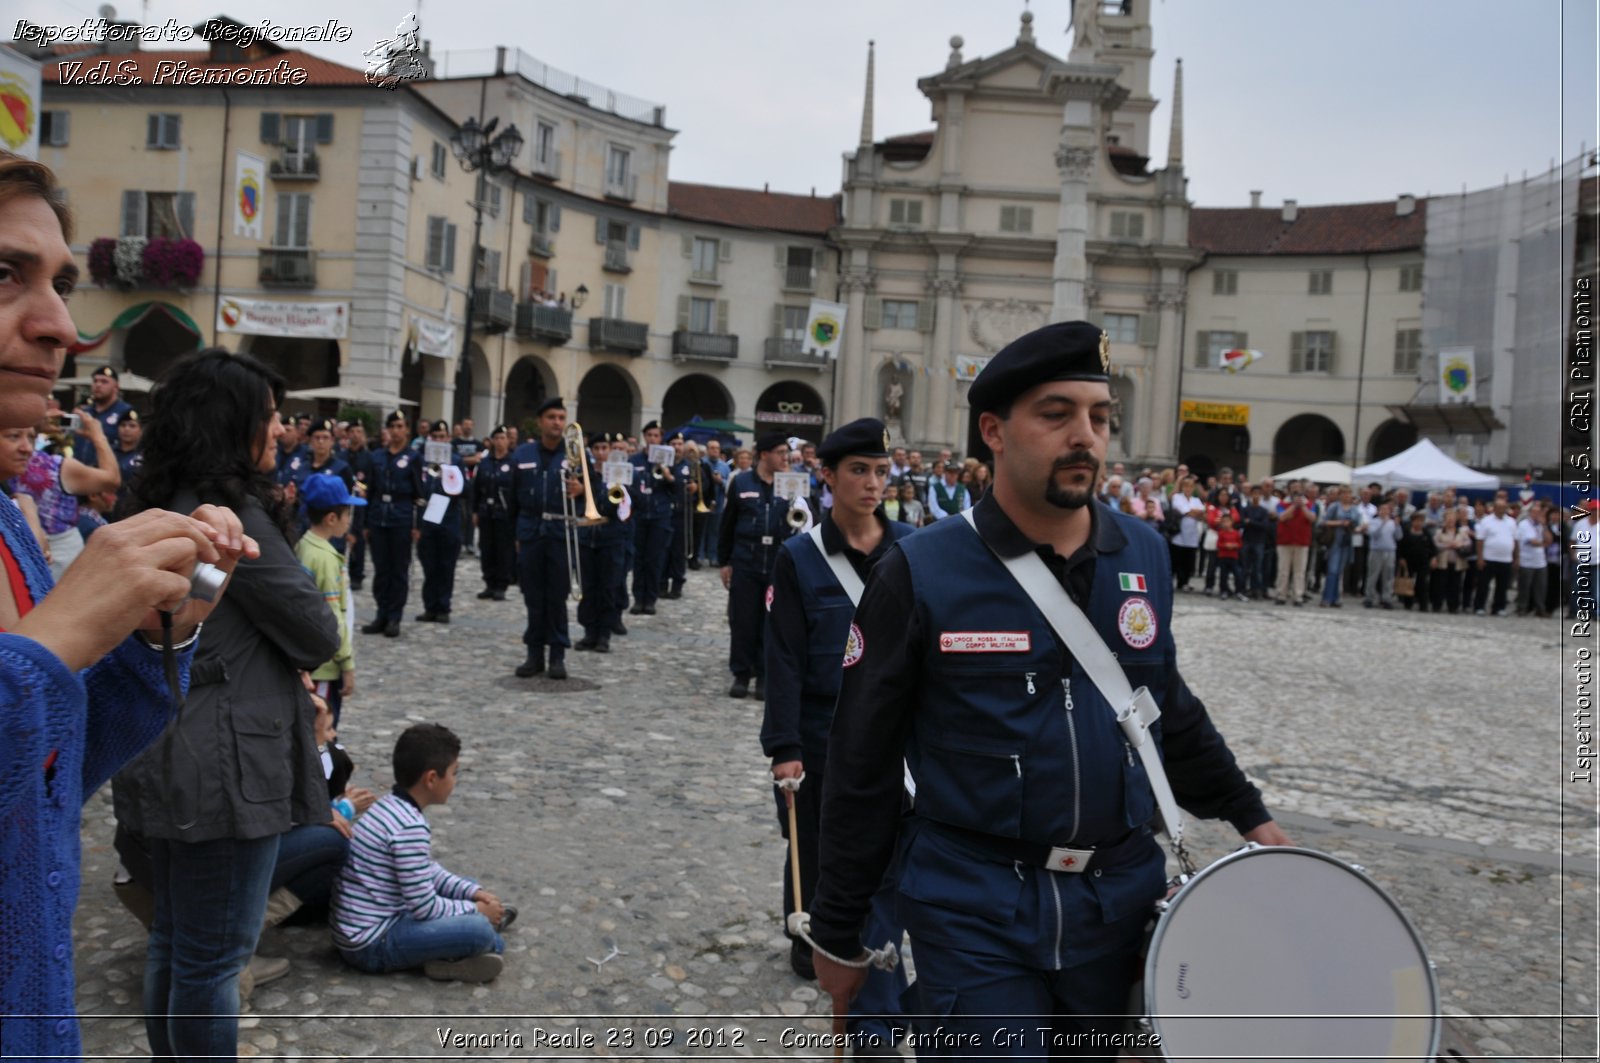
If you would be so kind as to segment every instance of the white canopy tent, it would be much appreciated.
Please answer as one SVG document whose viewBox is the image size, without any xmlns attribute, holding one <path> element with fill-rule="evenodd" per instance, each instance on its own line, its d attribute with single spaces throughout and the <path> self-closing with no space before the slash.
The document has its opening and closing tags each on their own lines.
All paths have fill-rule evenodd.
<svg viewBox="0 0 1600 1063">
<path fill-rule="evenodd" d="M 121 370 L 119 374 L 118 384 L 121 391 L 136 393 L 149 393 L 155 387 L 155 381 L 128 370 Z M 92 384 L 92 375 L 69 377 L 56 380 L 55 388 L 78 387 L 89 388 Z"/>
<path fill-rule="evenodd" d="M 1497 477 L 1473 470 L 1446 455 L 1431 440 L 1423 439 L 1410 448 L 1390 458 L 1354 469 L 1352 475 L 1357 483 L 1377 482 L 1387 487 L 1426 489 L 1451 487 L 1481 489 L 1494 489 L 1500 484 Z"/>
<path fill-rule="evenodd" d="M 1281 473 L 1274 473 L 1271 478 L 1277 483 L 1284 483 L 1294 480 L 1309 480 L 1318 484 L 1348 485 L 1352 483 L 1352 468 L 1342 463 L 1331 460 L 1325 460 Z"/>
<path fill-rule="evenodd" d="M 417 402 L 377 391 L 353 385 L 347 386 L 335 386 L 286 392 L 284 398 L 295 400 L 330 400 L 393 409 L 399 406 L 418 406 Z"/>
</svg>

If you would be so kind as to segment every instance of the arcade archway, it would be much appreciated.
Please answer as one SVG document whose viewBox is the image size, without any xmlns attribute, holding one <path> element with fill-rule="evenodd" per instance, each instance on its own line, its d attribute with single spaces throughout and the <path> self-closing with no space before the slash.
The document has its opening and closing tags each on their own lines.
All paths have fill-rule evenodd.
<svg viewBox="0 0 1600 1063">
<path fill-rule="evenodd" d="M 662 424 L 664 428 L 677 428 L 696 416 L 704 420 L 728 420 L 732 413 L 732 400 L 724 385 L 713 377 L 703 374 L 690 374 L 676 380 L 668 387 L 662 402 Z"/>
<path fill-rule="evenodd" d="M 625 370 L 611 364 L 600 364 L 591 369 L 584 377 L 579 386 L 575 416 L 580 420 L 585 432 L 616 432 L 632 434 L 637 432 L 638 397 L 636 384 Z"/>
<path fill-rule="evenodd" d="M 810 386 L 796 381 L 782 381 L 767 388 L 757 400 L 754 421 L 757 432 L 782 431 L 789 435 L 816 442 L 821 440 L 827 429 L 826 408 L 821 395 Z"/>
<path fill-rule="evenodd" d="M 524 439 L 536 434 L 534 427 L 537 409 L 547 396 L 555 394 L 556 384 L 553 371 L 542 359 L 529 355 L 519 358 L 507 376 L 505 393 L 503 422 L 518 426 Z"/>
<path fill-rule="evenodd" d="M 1185 422 L 1180 432 L 1178 449 L 1180 461 L 1203 483 L 1206 477 L 1215 475 L 1221 467 L 1229 467 L 1239 470 L 1247 463 L 1250 444 L 1250 434 L 1247 427 L 1197 422 Z"/>
<path fill-rule="evenodd" d="M 1419 437 L 1415 425 L 1398 419 L 1390 419 L 1381 424 L 1373 433 L 1369 440 L 1367 452 L 1367 463 L 1374 463 L 1402 452 L 1415 444 Z"/>
<path fill-rule="evenodd" d="M 1272 469 L 1276 473 L 1298 468 L 1323 460 L 1343 461 L 1346 455 L 1343 434 L 1340 428 L 1324 415 L 1307 413 L 1292 417 L 1279 428 L 1274 437 Z"/>
</svg>

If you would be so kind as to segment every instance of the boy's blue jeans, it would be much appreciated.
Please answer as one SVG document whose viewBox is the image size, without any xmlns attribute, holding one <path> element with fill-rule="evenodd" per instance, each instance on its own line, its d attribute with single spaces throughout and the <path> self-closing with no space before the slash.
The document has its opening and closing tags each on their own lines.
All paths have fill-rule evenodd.
<svg viewBox="0 0 1600 1063">
<path fill-rule="evenodd" d="M 363 948 L 339 950 L 345 961 L 362 971 L 373 974 L 416 968 L 432 960 L 456 960 L 487 952 L 503 953 L 504 942 L 486 916 L 478 912 L 469 914 L 422 921 L 405 916 L 395 923 L 380 937 Z"/>
</svg>

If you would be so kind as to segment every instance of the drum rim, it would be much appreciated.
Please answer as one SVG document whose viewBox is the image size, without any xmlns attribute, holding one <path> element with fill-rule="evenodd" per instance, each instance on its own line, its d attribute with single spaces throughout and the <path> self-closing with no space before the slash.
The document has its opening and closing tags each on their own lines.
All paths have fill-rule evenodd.
<svg viewBox="0 0 1600 1063">
<path fill-rule="evenodd" d="M 1323 860 L 1357 876 L 1383 900 L 1398 918 L 1420 954 L 1432 1005 L 1429 1041 L 1426 1058 L 1432 1059 L 1437 1056 L 1442 1035 L 1443 1022 L 1440 1013 L 1440 996 L 1434 967 L 1425 944 L 1415 926 L 1390 894 L 1363 869 L 1328 853 L 1300 846 L 1267 846 L 1252 842 L 1219 858 L 1197 872 L 1182 885 L 1159 914 L 1147 947 L 1143 970 L 1143 987 L 1144 1022 L 1156 1033 L 1161 1033 L 1161 1017 L 1154 1012 L 1153 1003 L 1155 965 L 1166 927 L 1185 894 L 1195 885 L 1223 866 L 1263 853 L 1293 853 Z"/>
</svg>

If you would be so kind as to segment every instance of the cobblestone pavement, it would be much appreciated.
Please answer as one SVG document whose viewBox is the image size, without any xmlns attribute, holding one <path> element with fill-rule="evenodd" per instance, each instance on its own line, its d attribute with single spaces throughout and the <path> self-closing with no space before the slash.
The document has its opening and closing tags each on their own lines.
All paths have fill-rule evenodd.
<svg viewBox="0 0 1600 1063">
<path fill-rule="evenodd" d="M 260 951 L 292 959 L 292 974 L 255 992 L 241 1035 L 243 1053 L 291 1058 L 533 1055 L 538 1034 L 578 1038 L 575 1056 L 807 1054 L 780 1044 L 784 1029 L 827 1031 L 828 1000 L 789 973 L 780 925 L 782 846 L 758 741 L 759 703 L 727 699 L 725 599 L 714 572 L 693 572 L 683 600 L 662 603 L 657 617 L 634 617 L 609 656 L 573 653 L 566 683 L 511 676 L 522 655 L 520 602 L 476 602 L 476 561 L 462 558 L 456 618 L 450 626 L 407 624 L 402 640 L 358 636 L 359 695 L 346 705 L 342 739 L 358 764 L 356 783 L 386 789 L 393 739 L 411 721 L 440 720 L 464 739 L 462 780 L 449 805 L 430 810 L 438 858 L 521 906 L 502 976 L 490 986 L 433 983 L 416 974 L 369 977 L 342 966 L 323 928 L 293 927 L 267 932 Z M 1182 669 L 1295 839 L 1365 866 L 1414 921 L 1436 964 L 1444 1009 L 1486 1054 L 1523 1058 L 1595 1058 L 1596 824 L 1591 792 L 1562 785 L 1572 744 L 1562 714 L 1559 627 L 1553 622 L 1368 611 L 1349 601 L 1341 611 L 1248 604 L 1182 595 L 1175 620 Z M 103 1057 L 147 1054 L 138 1008 L 144 935 L 114 898 L 110 789 L 87 803 L 77 959 L 86 1053 Z M 523 1048 L 441 1048 L 441 1033 L 519 1034 Z M 1193 833 L 1203 862 L 1235 846 L 1230 830 L 1207 823 Z M 1319 898 L 1303 898 L 1307 920 L 1319 918 Z"/>
</svg>

